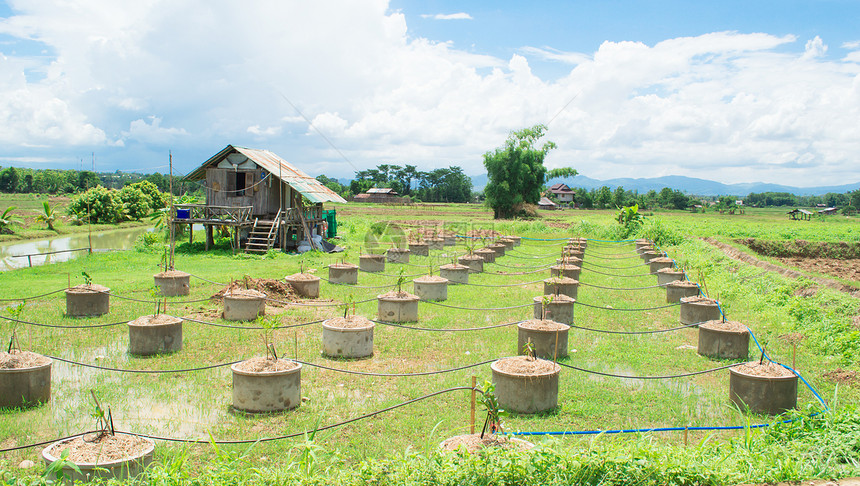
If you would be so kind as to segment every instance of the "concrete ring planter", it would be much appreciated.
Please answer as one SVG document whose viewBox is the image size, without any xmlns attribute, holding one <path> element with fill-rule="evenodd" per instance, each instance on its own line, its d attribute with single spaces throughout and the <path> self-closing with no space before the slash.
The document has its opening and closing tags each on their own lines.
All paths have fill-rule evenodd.
<svg viewBox="0 0 860 486">
<path fill-rule="evenodd" d="M 182 319 L 162 314 L 144 316 L 128 323 L 129 339 L 129 345 L 128 350 L 129 354 L 140 356 L 148 356 L 176 352 L 182 350 Z"/>
<path fill-rule="evenodd" d="M 426 240 L 430 250 L 442 250 L 445 242 L 444 238 L 430 238 Z"/>
<path fill-rule="evenodd" d="M 458 258 L 458 264 L 468 267 L 468 273 L 482 273 L 484 260 L 481 256 L 474 254 L 470 255 L 465 255 Z"/>
<path fill-rule="evenodd" d="M 306 298 L 314 299 L 319 298 L 320 282 L 320 278 L 311 274 L 303 273 L 298 273 L 285 277 L 286 282 L 292 287 L 299 296 Z"/>
<path fill-rule="evenodd" d="M 532 361 L 523 356 L 500 358 L 491 364 L 492 378 L 500 407 L 504 410 L 530 414 L 553 409 L 557 407 L 560 366 L 553 362 L 539 359 Z"/>
<path fill-rule="evenodd" d="M 30 358 L 37 358 L 35 365 L 19 368 L 0 368 L 0 408 L 26 408 L 49 402 L 51 394 L 51 373 L 53 361 L 49 358 L 26 351 L 20 353 L 29 353 Z"/>
<path fill-rule="evenodd" d="M 339 358 L 361 358 L 373 356 L 374 332 L 375 324 L 366 318 L 353 315 L 346 318 L 339 318 L 329 319 L 323 322 L 323 353 L 328 356 Z"/>
<path fill-rule="evenodd" d="M 686 297 L 680 299 L 680 324 L 689 325 L 715 320 L 719 320 L 721 317 L 719 306 L 716 300 L 704 297 L 696 296 Z"/>
<path fill-rule="evenodd" d="M 582 250 L 569 250 L 567 249 L 563 251 L 562 255 L 568 257 L 579 259 L 581 262 L 583 258 L 584 260 L 584 251 Z"/>
<path fill-rule="evenodd" d="M 484 263 L 494 263 L 496 254 L 492 249 L 487 248 L 483 248 L 475 251 L 475 255 L 479 256 L 483 259 Z"/>
<path fill-rule="evenodd" d="M 700 291 L 698 285 L 694 282 L 683 280 L 678 280 L 665 285 L 667 298 L 666 299 L 667 303 L 676 303 L 680 302 L 682 298 L 700 295 L 699 294 Z"/>
<path fill-rule="evenodd" d="M 489 448 L 512 449 L 520 451 L 526 451 L 534 448 L 534 444 L 525 440 L 505 435 L 484 434 L 484 439 L 480 439 L 480 433 L 476 434 L 467 434 L 450 437 L 440 442 L 439 447 L 443 453 L 455 453 L 464 451 L 470 454 L 476 453 Z"/>
<path fill-rule="evenodd" d="M 372 273 L 383 272 L 385 269 L 385 255 L 368 254 L 359 256 L 359 269 L 364 272 L 368 272 Z"/>
<path fill-rule="evenodd" d="M 522 322 L 517 325 L 518 331 L 518 342 L 517 346 L 518 354 L 525 354 L 524 348 L 527 342 L 531 341 L 534 347 L 535 355 L 540 358 L 549 359 L 562 358 L 568 356 L 568 333 L 570 326 L 550 320 L 535 319 Z"/>
<path fill-rule="evenodd" d="M 162 272 L 154 275 L 154 285 L 159 288 L 160 295 L 165 296 L 180 296 L 189 295 L 190 291 L 190 274 L 184 272 L 173 270 Z"/>
<path fill-rule="evenodd" d="M 581 267 L 583 261 L 581 258 L 572 256 L 568 256 L 556 259 L 556 264 L 561 265 L 565 264 L 579 266 Z"/>
<path fill-rule="evenodd" d="M 568 264 L 563 264 L 561 265 L 555 265 L 550 267 L 550 275 L 553 277 L 564 277 L 569 278 L 574 280 L 578 280 L 581 272 L 581 267 L 576 265 Z"/>
<path fill-rule="evenodd" d="M 468 266 L 457 264 L 447 264 L 439 267 L 440 276 L 447 279 L 451 284 L 468 284 L 470 269 Z"/>
<path fill-rule="evenodd" d="M 436 276 L 423 276 L 413 280 L 413 286 L 414 292 L 421 300 L 436 301 L 443 301 L 447 299 L 447 287 L 449 282 L 447 278 Z"/>
<path fill-rule="evenodd" d="M 65 290 L 66 298 L 66 315 L 72 317 L 90 317 L 103 315 L 108 313 L 110 305 L 109 299 L 110 295 L 110 289 L 101 285 L 93 284 L 83 284 Z"/>
<path fill-rule="evenodd" d="M 140 437 L 136 437 L 145 444 L 143 450 L 135 454 L 120 460 L 106 461 L 94 463 L 82 462 L 75 462 L 76 466 L 80 469 L 80 473 L 69 467 L 64 467 L 63 472 L 67 484 L 91 481 L 98 478 L 115 478 L 119 480 L 134 478 L 146 469 L 152 461 L 155 445 L 151 439 Z M 43 449 L 42 454 L 43 461 L 48 465 L 59 459 L 60 453 L 54 453 L 55 449 L 65 443 L 77 440 L 84 436 L 79 436 L 63 441 L 58 441 Z"/>
<path fill-rule="evenodd" d="M 779 365 L 767 362 L 760 366 L 757 360 L 735 367 L 729 368 L 730 374 L 730 400 L 743 410 L 748 408 L 750 412 L 764 414 L 776 415 L 795 408 L 797 403 L 797 390 L 798 378 L 795 374 Z"/>
<path fill-rule="evenodd" d="M 233 383 L 232 390 L 233 400 L 232 405 L 235 410 L 251 413 L 267 413 L 278 412 L 295 408 L 301 405 L 301 363 L 297 363 L 283 359 L 279 359 L 279 363 L 285 362 L 289 368 L 275 371 L 248 371 L 246 367 L 256 363 L 272 361 L 264 358 L 253 358 L 231 366 Z"/>
<path fill-rule="evenodd" d="M 392 263 L 409 263 L 410 250 L 403 248 L 391 248 L 387 250 L 386 255 L 387 262 Z"/>
<path fill-rule="evenodd" d="M 378 318 L 380 321 L 397 323 L 404 322 L 414 322 L 418 321 L 418 307 L 419 297 L 415 295 L 404 292 L 389 291 L 391 292 L 377 296 L 378 304 Z"/>
<path fill-rule="evenodd" d="M 258 316 L 265 315 L 265 308 L 266 294 L 253 290 L 237 290 L 237 291 L 225 293 L 223 297 L 224 313 L 224 319 L 234 321 L 248 321 L 255 320 Z"/>
<path fill-rule="evenodd" d="M 545 296 L 533 297 L 534 307 L 534 312 L 533 314 L 535 319 L 549 319 L 561 323 L 569 325 L 573 323 L 574 319 L 574 311 L 575 299 L 563 294 L 551 295 L 552 301 L 544 305 L 543 301 Z"/>
<path fill-rule="evenodd" d="M 698 343 L 697 350 L 700 355 L 716 358 L 729 359 L 741 359 L 746 360 L 748 356 L 750 334 L 746 326 L 736 322 L 715 320 L 701 323 L 698 328 Z"/>
<path fill-rule="evenodd" d="M 496 243 L 504 245 L 506 253 L 508 251 L 509 251 L 513 250 L 514 246 L 514 241 L 510 239 L 506 238 L 502 238 L 496 241 L 498 242 Z"/>
<path fill-rule="evenodd" d="M 342 284 L 353 285 L 357 284 L 358 278 L 358 266 L 350 263 L 335 263 L 328 266 L 329 282 L 335 284 Z"/>
<path fill-rule="evenodd" d="M 517 247 L 521 245 L 521 237 L 517 236 L 507 235 L 508 236 L 504 236 L 501 238 L 513 241 L 513 247 Z"/>
<path fill-rule="evenodd" d="M 652 250 L 650 251 L 645 251 L 640 254 L 641 257 L 645 263 L 650 263 L 651 259 L 660 258 L 666 255 L 659 251 Z"/>
<path fill-rule="evenodd" d="M 505 255 L 505 244 L 496 243 L 494 244 L 488 245 L 487 248 L 491 250 L 495 253 L 495 257 L 497 258 L 502 257 Z"/>
<path fill-rule="evenodd" d="M 418 256 L 429 256 L 429 243 L 409 243 L 409 249 L 412 254 Z"/>
<path fill-rule="evenodd" d="M 451 246 L 455 246 L 457 242 L 456 236 L 454 235 L 443 235 L 443 246 L 446 247 Z"/>
<path fill-rule="evenodd" d="M 656 271 L 658 285 L 662 286 L 666 286 L 675 281 L 682 281 L 686 279 L 685 274 L 683 271 L 670 268 L 664 268 Z"/>
<path fill-rule="evenodd" d="M 652 259 L 648 262 L 650 273 L 655 273 L 662 269 L 672 269 L 675 263 L 673 259 L 666 257 L 659 257 Z"/>
<path fill-rule="evenodd" d="M 544 295 L 560 294 L 565 295 L 576 300 L 578 289 L 578 282 L 577 280 L 565 277 L 551 277 L 553 278 L 543 280 L 544 286 Z"/>
</svg>

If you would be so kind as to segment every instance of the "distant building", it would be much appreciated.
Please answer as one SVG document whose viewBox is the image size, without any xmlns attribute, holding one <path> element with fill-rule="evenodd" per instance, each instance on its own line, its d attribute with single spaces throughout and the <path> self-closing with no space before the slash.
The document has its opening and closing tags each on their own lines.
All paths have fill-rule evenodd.
<svg viewBox="0 0 860 486">
<path fill-rule="evenodd" d="M 791 220 L 810 220 L 813 212 L 803 209 L 797 208 L 787 213 Z"/>
<path fill-rule="evenodd" d="M 538 203 L 538 208 L 541 209 L 545 209 L 552 210 L 557 208 L 556 204 L 546 197 L 541 197 L 541 198 Z"/>
<path fill-rule="evenodd" d="M 352 198 L 353 202 L 377 203 L 400 204 L 411 204 L 411 199 L 407 197 L 400 197 L 398 193 L 391 188 L 371 188 L 364 193 L 356 195 Z"/>
<path fill-rule="evenodd" d="M 837 208 L 833 207 L 827 207 L 827 208 L 819 210 L 818 213 L 822 215 L 829 215 L 836 214 L 838 210 Z"/>
<path fill-rule="evenodd" d="M 562 183 L 558 183 L 553 185 L 549 188 L 549 192 L 557 197 L 558 201 L 562 203 L 566 203 L 573 202 L 575 193 L 570 187 Z"/>
</svg>

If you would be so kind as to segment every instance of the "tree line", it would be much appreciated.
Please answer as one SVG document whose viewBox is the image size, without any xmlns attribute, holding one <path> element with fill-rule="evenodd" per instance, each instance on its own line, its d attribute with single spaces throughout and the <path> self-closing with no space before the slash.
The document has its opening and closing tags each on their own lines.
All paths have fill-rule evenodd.
<svg viewBox="0 0 860 486">
<path fill-rule="evenodd" d="M 346 198 L 365 192 L 371 188 L 391 188 L 402 196 L 411 198 L 416 201 L 429 202 L 442 202 L 463 203 L 472 201 L 472 181 L 458 166 L 454 166 L 426 171 L 420 171 L 413 165 L 380 164 L 374 169 L 369 169 L 355 172 L 355 178 L 346 186 L 335 179 L 321 174 L 316 179 L 331 190 Z"/>
<path fill-rule="evenodd" d="M 121 189 L 130 184 L 147 181 L 154 185 L 162 192 L 169 192 L 170 183 L 169 176 L 160 173 L 146 174 L 123 172 L 118 170 L 114 172 L 97 172 L 86 170 L 63 170 L 7 167 L 0 169 L 0 193 L 75 194 L 99 186 L 109 189 Z M 178 195 L 185 192 L 187 184 L 181 182 L 178 178 L 174 178 L 174 194 Z M 197 189 L 189 185 L 187 189 Z"/>
</svg>

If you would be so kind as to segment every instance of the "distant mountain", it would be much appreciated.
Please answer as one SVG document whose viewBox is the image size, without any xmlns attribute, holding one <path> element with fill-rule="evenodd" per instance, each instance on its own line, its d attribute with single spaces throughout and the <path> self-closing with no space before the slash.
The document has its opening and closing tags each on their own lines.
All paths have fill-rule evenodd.
<svg viewBox="0 0 860 486">
<path fill-rule="evenodd" d="M 618 187 L 643 193 L 652 190 L 658 191 L 666 187 L 693 195 L 706 196 L 719 196 L 724 195 L 745 196 L 750 193 L 773 192 L 786 192 L 800 196 L 811 195 L 822 195 L 828 193 L 844 193 L 860 188 L 860 182 L 836 186 L 824 186 L 803 188 L 762 182 L 730 184 L 725 184 L 703 179 L 680 176 L 666 176 L 654 178 L 620 178 L 605 180 L 599 180 L 580 175 L 573 178 L 554 179 L 547 183 L 563 182 L 573 188 L 581 188 L 591 189 L 607 186 L 613 189 Z M 487 185 L 487 174 L 471 177 L 474 190 L 481 190 Z"/>
</svg>

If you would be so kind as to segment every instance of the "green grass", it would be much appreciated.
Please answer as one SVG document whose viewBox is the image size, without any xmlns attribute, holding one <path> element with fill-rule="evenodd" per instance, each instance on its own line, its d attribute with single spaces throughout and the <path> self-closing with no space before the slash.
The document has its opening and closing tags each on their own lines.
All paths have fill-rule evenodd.
<svg viewBox="0 0 860 486">
<path fill-rule="evenodd" d="M 783 442 L 769 432 L 690 432 L 691 447 L 682 446 L 682 433 L 537 440 L 543 447 L 535 454 L 491 454 L 470 458 L 438 456 L 434 448 L 443 438 L 468 431 L 469 393 L 460 390 L 316 435 L 313 442 L 295 439 L 245 446 L 178 445 L 159 442 L 157 464 L 145 482 L 172 484 L 202 474 L 201 484 L 306 482 L 315 483 L 400 484 L 404 483 L 569 484 L 574 481 L 656 484 L 732 483 L 779 478 L 825 477 L 858 472 L 856 464 L 814 456 L 803 462 L 776 453 L 812 452 L 814 437 L 830 437 L 842 430 L 826 421 L 804 421 L 802 432 Z M 45 440 L 91 428 L 89 390 L 95 389 L 104 403 L 110 404 L 117 428 L 134 432 L 192 438 L 254 439 L 307 430 L 364 414 L 435 391 L 490 379 L 489 365 L 458 372 L 420 377 L 366 377 L 304 367 L 302 393 L 308 400 L 299 409 L 279 415 L 247 416 L 231 412 L 231 377 L 226 368 L 188 373 L 121 375 L 55 363 L 52 402 L 36 409 L 0 413 L 0 447 Z M 790 364 L 793 346 L 778 336 L 799 331 L 808 337 L 798 348 L 797 367 L 825 396 L 846 404 L 859 399 L 856 387 L 838 387 L 823 374 L 838 367 L 858 369 L 857 336 L 850 319 L 859 312 L 856 300 L 826 289 L 810 299 L 794 295 L 800 283 L 777 276 L 750 278 L 761 270 L 723 258 L 703 242 L 686 238 L 682 226 L 695 217 L 724 229 L 725 219 L 709 214 L 656 213 L 669 240 L 680 235 L 680 245 L 666 247 L 670 254 L 704 276 L 713 297 L 719 296 L 730 318 L 749 324 L 774 358 Z M 559 431 L 675 426 L 742 425 L 771 419 L 742 414 L 728 404 L 728 371 L 664 381 L 613 379 L 566 370 L 562 370 L 558 410 L 533 416 L 513 414 L 504 421 L 509 431 Z M 460 333 L 415 331 L 376 325 L 374 357 L 366 360 L 333 360 L 321 356 L 320 325 L 276 331 L 275 341 L 280 354 L 341 369 L 394 373 L 442 370 L 517 353 L 515 327 Z M 64 263 L 0 274 L 0 298 L 15 299 L 81 283 L 81 270 L 113 292 L 110 315 L 92 319 L 66 319 L 62 293 L 27 302 L 23 320 L 62 325 L 128 321 L 153 312 L 154 305 L 124 300 L 120 296 L 148 300 L 161 254 L 157 251 L 96 254 Z M 75 330 L 19 326 L 21 345 L 38 352 L 113 367 L 156 370 L 181 369 L 226 362 L 264 354 L 260 331 L 228 329 L 185 322 L 183 351 L 169 356 L 143 359 L 128 356 L 126 326 Z M 724 364 L 696 355 L 694 329 L 633 337 L 571 330 L 571 356 L 561 362 L 588 369 L 633 375 L 663 375 L 711 368 Z M 177 268 L 219 283 L 245 276 L 281 279 L 305 266 L 326 277 L 325 265 L 341 259 L 337 254 L 233 256 L 224 250 L 207 253 L 177 253 Z M 465 213 L 482 225 L 492 223 L 483 208 L 435 205 L 416 208 L 373 208 L 378 214 L 361 217 L 355 208 L 337 210 L 349 261 L 355 262 L 370 223 L 381 220 L 458 222 Z M 539 221 L 496 223 L 497 230 L 539 238 L 557 238 L 571 233 L 562 226 L 571 224 L 586 236 L 602 238 L 614 232 L 609 211 L 558 211 Z M 576 324 L 597 329 L 628 330 L 677 327 L 678 307 L 639 312 L 621 312 L 577 306 Z M 468 311 L 421 303 L 418 326 L 436 329 L 476 327 L 531 318 L 531 308 L 496 311 Z M 543 291 L 541 283 L 511 287 L 449 286 L 447 305 L 467 307 L 502 307 L 528 303 Z M 612 292 L 581 285 L 579 302 L 630 309 L 665 304 L 663 289 Z M 320 301 L 335 303 L 372 298 L 385 291 L 323 284 Z M 531 265 L 554 261 L 558 242 L 526 242 L 519 252 L 549 256 L 537 259 L 500 258 L 503 265 Z M 285 325 L 338 315 L 338 307 L 290 307 L 278 315 Z M 632 287 L 654 285 L 654 276 L 623 278 L 584 272 L 581 281 L 598 285 Z M 550 275 L 547 270 L 525 275 L 471 274 L 469 282 L 490 285 L 539 280 Z M 596 253 L 632 251 L 632 244 L 615 247 L 593 243 L 585 261 L 617 266 L 638 264 L 639 259 L 601 260 Z M 169 305 L 168 313 L 183 316 L 204 313 L 217 323 L 218 304 L 204 302 Z M 205 299 L 222 287 L 193 278 L 191 294 L 171 301 Z M 37 460 L 37 449 L 4 454 L 0 468 L 20 475 L 15 465 L 23 459 Z M 766 215 L 745 230 L 780 231 L 775 214 Z M 361 273 L 359 286 L 392 285 L 394 277 Z M 386 264 L 386 274 L 422 272 L 418 266 Z M 850 409 L 837 411 L 833 420 L 856 425 L 857 413 Z M 815 398 L 803 387 L 798 400 L 803 411 L 815 407 Z M 359 313 L 375 319 L 375 301 L 357 305 Z M 488 264 L 487 269 L 512 272 L 517 269 Z M 317 459 L 301 459 L 301 451 L 313 451 Z M 643 268 L 615 272 L 630 275 L 645 273 Z M 10 324 L 2 322 L 0 336 L 8 336 Z M 425 257 L 413 257 L 411 263 L 426 264 Z M 567 467 L 548 468 L 557 461 Z"/>
</svg>

